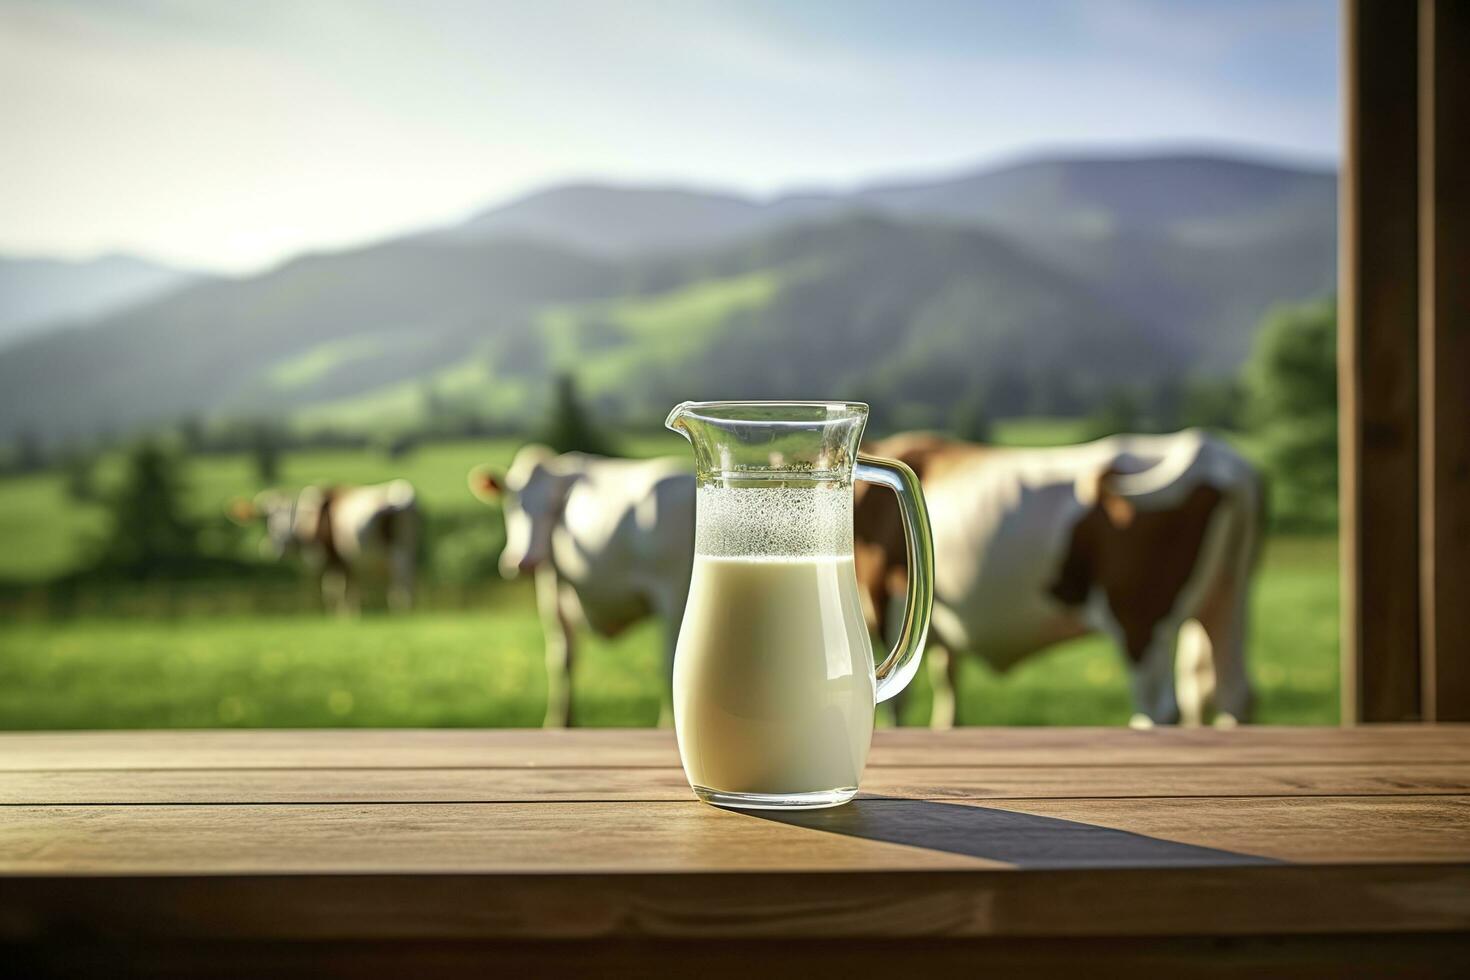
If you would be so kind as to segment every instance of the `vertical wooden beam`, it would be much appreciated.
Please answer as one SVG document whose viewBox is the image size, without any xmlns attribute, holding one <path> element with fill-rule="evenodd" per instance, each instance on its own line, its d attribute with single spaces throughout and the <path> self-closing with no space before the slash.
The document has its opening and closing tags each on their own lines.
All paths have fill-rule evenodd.
<svg viewBox="0 0 1470 980">
<path fill-rule="evenodd" d="M 1420 718 L 1418 491 L 1418 242 L 1417 7 L 1415 3 L 1343 0 L 1345 140 L 1340 207 L 1339 393 L 1341 450 L 1342 710 L 1344 722 L 1402 721 Z"/>
<path fill-rule="evenodd" d="M 1422 0 L 1419 4 L 1420 280 L 1420 578 L 1423 717 L 1429 721 L 1470 721 L 1470 3 L 1463 0 Z"/>
</svg>

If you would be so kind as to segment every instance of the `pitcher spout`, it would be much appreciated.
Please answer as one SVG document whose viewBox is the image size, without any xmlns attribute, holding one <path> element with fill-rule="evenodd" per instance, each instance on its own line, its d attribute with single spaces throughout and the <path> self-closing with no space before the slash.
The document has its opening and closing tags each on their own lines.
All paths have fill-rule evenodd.
<svg viewBox="0 0 1470 980">
<path fill-rule="evenodd" d="M 691 410 L 695 403 L 686 400 L 675 406 L 665 420 L 665 427 L 680 434 L 692 442 L 692 435 L 688 426 L 688 419 L 691 414 Z"/>
<path fill-rule="evenodd" d="M 868 409 L 863 403 L 838 401 L 781 402 L 777 401 L 685 401 L 674 407 L 666 419 L 666 427 L 683 435 L 692 444 L 696 474 L 701 481 L 737 479 L 774 480 L 790 478 L 821 481 L 830 480 L 849 483 Z"/>
</svg>

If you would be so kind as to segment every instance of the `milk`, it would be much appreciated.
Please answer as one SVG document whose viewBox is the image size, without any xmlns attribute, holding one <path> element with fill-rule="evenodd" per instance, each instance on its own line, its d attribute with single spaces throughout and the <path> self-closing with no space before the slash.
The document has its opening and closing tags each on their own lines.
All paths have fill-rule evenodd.
<svg viewBox="0 0 1470 980">
<path fill-rule="evenodd" d="M 699 536 L 690 591 L 677 646 L 673 681 L 676 726 L 682 758 L 691 785 L 721 793 L 796 794 L 855 789 L 866 761 L 873 723 L 875 682 L 871 647 L 858 595 L 851 550 L 851 488 L 841 497 L 809 497 L 813 491 L 700 489 Z M 764 536 L 770 547 L 801 552 L 819 546 L 842 554 L 707 554 L 700 551 L 720 550 L 717 526 L 727 496 L 744 492 L 785 495 L 799 504 L 797 517 L 786 520 L 788 533 Z M 816 541 L 831 523 L 801 524 L 800 511 L 846 510 L 846 541 Z"/>
</svg>

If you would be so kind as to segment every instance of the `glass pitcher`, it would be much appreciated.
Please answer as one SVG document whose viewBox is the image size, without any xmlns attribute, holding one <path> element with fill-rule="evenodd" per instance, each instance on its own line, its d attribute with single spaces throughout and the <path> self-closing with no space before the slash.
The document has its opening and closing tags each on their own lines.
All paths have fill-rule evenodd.
<svg viewBox="0 0 1470 980">
<path fill-rule="evenodd" d="M 686 402 L 674 408 L 665 425 L 689 439 L 695 453 L 697 482 L 695 553 L 691 587 L 676 648 L 673 678 L 675 724 L 683 765 L 695 794 L 708 803 L 741 808 L 811 808 L 840 805 L 854 797 L 870 746 L 875 704 L 900 692 L 917 672 L 932 606 L 933 553 L 927 512 L 917 478 L 905 464 L 857 452 L 869 408 L 858 402 Z M 906 538 L 909 573 L 906 606 L 896 646 L 876 668 L 860 600 L 853 556 L 853 478 L 887 486 L 897 494 Z"/>
</svg>

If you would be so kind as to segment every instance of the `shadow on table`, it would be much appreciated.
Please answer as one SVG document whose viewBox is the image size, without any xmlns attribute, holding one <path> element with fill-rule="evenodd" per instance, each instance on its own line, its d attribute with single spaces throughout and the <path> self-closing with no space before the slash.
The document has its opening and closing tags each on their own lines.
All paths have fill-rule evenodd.
<svg viewBox="0 0 1470 980">
<path fill-rule="evenodd" d="M 885 797 L 866 797 L 833 809 L 796 811 L 743 811 L 748 815 L 800 827 L 1004 862 L 1024 868 L 1095 868 L 1272 865 L 1282 863 L 1274 859 L 1172 841 L 1071 820 L 979 806 Z"/>
</svg>

